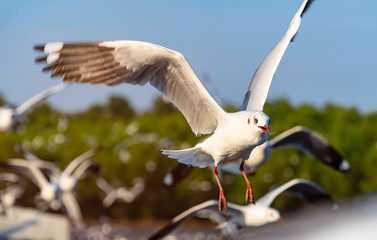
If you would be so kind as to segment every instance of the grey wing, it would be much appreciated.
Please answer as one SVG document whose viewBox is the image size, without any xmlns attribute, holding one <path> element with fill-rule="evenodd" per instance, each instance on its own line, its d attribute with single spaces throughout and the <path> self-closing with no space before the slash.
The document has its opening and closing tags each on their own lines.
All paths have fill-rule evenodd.
<svg viewBox="0 0 377 240">
<path fill-rule="evenodd" d="M 82 214 L 78 203 L 75 197 L 72 192 L 63 192 L 62 195 L 62 202 L 67 212 L 68 217 L 74 222 L 75 226 L 82 229 L 84 226 L 84 224 L 82 220 Z"/>
<path fill-rule="evenodd" d="M 332 147 L 324 137 L 315 132 L 310 129 L 301 126 L 297 126 L 284 132 L 273 139 L 270 142 L 272 148 L 275 149 L 283 147 L 291 146 L 295 147 L 337 170 L 344 172 L 349 171 L 350 167 L 348 161 L 337 151 Z"/>
<path fill-rule="evenodd" d="M 61 83 L 38 94 L 25 102 L 15 109 L 18 115 L 22 115 L 25 112 L 32 107 L 37 104 L 44 100 L 50 96 L 66 88 L 69 84 L 65 83 Z"/>
<path fill-rule="evenodd" d="M 280 40 L 268 54 L 261 64 L 259 66 L 255 72 L 252 78 L 245 95 L 243 103 L 242 110 L 255 110 L 262 111 L 264 106 L 273 77 L 280 62 L 291 40 L 295 35 L 300 27 L 301 21 L 301 14 L 306 10 L 308 5 L 310 5 L 312 1 L 303 0 L 304 1 L 296 14 L 292 20 L 288 29 L 284 36 Z"/>
<path fill-rule="evenodd" d="M 20 183 L 24 180 L 18 175 L 13 173 L 5 172 L 1 172 L 0 175 L 0 182 L 6 181 L 14 183 Z"/>
<path fill-rule="evenodd" d="M 329 202 L 334 203 L 331 197 L 322 187 L 315 183 L 311 181 L 303 179 L 294 179 L 269 192 L 259 199 L 256 204 L 260 204 L 264 206 L 269 207 L 276 197 L 282 193 L 290 193 L 309 202 L 314 203 L 325 202 Z"/>
<path fill-rule="evenodd" d="M 63 175 L 71 175 L 76 168 L 84 161 L 90 158 L 95 155 L 96 151 L 95 149 L 90 149 L 90 150 L 80 155 L 71 161 L 68 165 L 64 170 L 62 174 Z"/>
<path fill-rule="evenodd" d="M 97 186 L 103 190 L 104 192 L 108 194 L 109 193 L 115 189 L 112 185 L 107 182 L 104 178 L 100 177 L 98 178 L 97 178 L 96 182 Z"/>
<path fill-rule="evenodd" d="M 117 189 L 115 189 L 113 190 L 108 193 L 107 194 L 104 198 L 102 202 L 103 206 L 107 208 L 111 206 L 117 199 Z"/>
<path fill-rule="evenodd" d="M 150 237 L 149 238 L 150 240 L 154 239 L 158 239 L 162 238 L 167 235 L 182 224 L 185 221 L 195 216 L 199 216 L 202 218 L 207 217 L 205 218 L 209 218 L 213 220 L 219 219 L 223 219 L 217 215 L 221 214 L 218 211 L 218 201 L 214 200 L 210 200 L 205 202 L 204 202 L 193 207 L 185 211 L 174 218 L 167 225 L 160 229 Z M 239 211 L 236 209 L 229 208 L 229 204 L 228 206 L 228 212 L 233 211 Z M 224 223 L 222 222 L 218 222 L 218 224 Z"/>
<path fill-rule="evenodd" d="M 200 81 L 182 54 L 160 46 L 145 42 L 131 41 L 106 41 L 102 42 L 60 43 L 50 43 L 34 48 L 43 51 L 48 55 L 35 60 L 38 62 L 44 62 L 50 65 L 44 68 L 43 71 L 52 73 L 51 77 L 62 77 L 64 81 L 83 83 L 115 85 L 123 83 L 128 83 L 142 85 L 149 83 L 161 92 L 182 112 L 195 134 L 205 134 L 213 132 L 216 128 L 219 121 L 224 117 L 225 113 L 222 108 L 218 105 Z"/>
<path fill-rule="evenodd" d="M 76 179 L 80 180 L 84 178 L 85 178 L 87 172 L 99 173 L 101 170 L 101 169 L 100 165 L 88 159 L 87 159 L 80 165 L 79 165 L 73 173 L 72 175 L 74 175 Z"/>
<path fill-rule="evenodd" d="M 26 178 L 32 182 L 37 186 L 39 187 L 39 185 L 36 179 L 32 173 L 31 173 L 27 167 L 21 166 L 16 166 L 7 162 L 0 162 L 0 167 L 1 169 L 5 169 L 8 171 L 10 171 L 18 174 Z"/>
<path fill-rule="evenodd" d="M 48 175 L 51 180 L 53 178 L 56 179 L 61 175 L 61 172 L 57 165 L 52 162 L 46 161 L 41 159 L 37 156 L 32 153 L 27 149 L 22 146 L 23 145 L 18 145 L 16 150 L 21 153 L 26 160 L 30 161 L 43 171 L 44 173 Z"/>
<path fill-rule="evenodd" d="M 23 159 L 7 159 L 9 160 L 5 163 L 1 163 L 0 165 L 7 168 L 12 169 L 22 174 L 22 175 L 26 176 L 37 186 L 41 189 L 45 186 L 51 184 L 39 168 L 34 164 L 33 163 Z"/>
</svg>

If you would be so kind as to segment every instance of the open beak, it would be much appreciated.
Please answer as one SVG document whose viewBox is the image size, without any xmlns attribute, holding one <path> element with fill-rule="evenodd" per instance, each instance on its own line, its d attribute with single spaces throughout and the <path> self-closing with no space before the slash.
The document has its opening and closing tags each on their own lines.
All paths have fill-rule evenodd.
<svg viewBox="0 0 377 240">
<path fill-rule="evenodd" d="M 283 218 L 281 217 L 277 219 L 277 222 L 283 221 Z"/>
<path fill-rule="evenodd" d="M 270 130 L 268 125 L 266 124 L 263 126 L 258 126 L 262 131 L 269 135 L 270 135 Z"/>
</svg>

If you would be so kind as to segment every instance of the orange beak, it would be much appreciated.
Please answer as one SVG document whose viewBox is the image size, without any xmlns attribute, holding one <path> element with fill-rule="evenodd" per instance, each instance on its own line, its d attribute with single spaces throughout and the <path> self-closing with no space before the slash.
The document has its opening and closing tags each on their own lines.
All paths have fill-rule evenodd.
<svg viewBox="0 0 377 240">
<path fill-rule="evenodd" d="M 281 217 L 277 219 L 278 222 L 283 221 L 283 218 Z"/>
<path fill-rule="evenodd" d="M 266 124 L 263 126 L 258 126 L 262 131 L 269 135 L 270 135 L 270 131 L 269 133 L 270 130 L 268 125 Z"/>
</svg>

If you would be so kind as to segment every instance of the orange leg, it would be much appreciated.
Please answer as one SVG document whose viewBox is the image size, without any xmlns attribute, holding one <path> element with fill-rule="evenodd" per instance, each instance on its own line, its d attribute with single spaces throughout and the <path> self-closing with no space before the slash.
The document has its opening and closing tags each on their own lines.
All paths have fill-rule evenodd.
<svg viewBox="0 0 377 240">
<path fill-rule="evenodd" d="M 213 170 L 214 175 L 216 179 L 219 189 L 219 211 L 221 212 L 223 210 L 227 211 L 227 202 L 220 182 L 218 178 L 217 166 L 215 166 Z"/>
<path fill-rule="evenodd" d="M 242 161 L 240 165 L 240 170 L 247 184 L 246 198 L 246 202 L 250 201 L 251 202 L 254 204 L 255 204 L 255 202 L 253 194 L 252 186 L 247 177 L 245 173 L 244 172 L 244 161 Z"/>
</svg>

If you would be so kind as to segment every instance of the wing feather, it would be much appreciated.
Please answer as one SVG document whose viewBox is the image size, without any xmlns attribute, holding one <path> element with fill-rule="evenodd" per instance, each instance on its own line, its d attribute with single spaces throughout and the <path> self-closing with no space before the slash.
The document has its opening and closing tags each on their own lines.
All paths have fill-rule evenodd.
<svg viewBox="0 0 377 240">
<path fill-rule="evenodd" d="M 245 95 L 243 103 L 242 110 L 254 110 L 263 111 L 263 107 L 265 103 L 272 80 L 272 79 L 283 56 L 291 40 L 296 34 L 301 23 L 301 13 L 308 8 L 304 6 L 310 5 L 312 1 L 303 0 L 304 1 L 296 14 L 292 20 L 290 25 L 287 31 L 277 44 L 276 44 L 256 70 L 251 80 Z"/>
<path fill-rule="evenodd" d="M 324 202 L 328 202 L 335 203 L 330 196 L 322 187 L 315 183 L 311 181 L 303 179 L 294 179 L 290 181 L 271 191 L 266 194 L 256 202 L 264 206 L 269 207 L 274 200 L 277 196 L 283 193 L 290 193 L 296 196 L 305 200 L 313 203 Z"/>
<path fill-rule="evenodd" d="M 345 172 L 350 170 L 349 164 L 347 160 L 336 150 L 332 147 L 324 137 L 317 133 L 307 128 L 299 126 L 297 126 L 284 132 L 276 137 L 270 141 L 270 144 L 273 149 L 277 149 L 283 147 L 292 146 L 308 154 L 317 159 L 323 163 L 328 165 L 339 171 Z"/>
<path fill-rule="evenodd" d="M 145 42 L 131 41 L 107 41 L 101 42 L 61 43 L 49 43 L 45 45 L 35 47 L 36 50 L 44 51 L 47 55 L 37 58 L 35 62 L 44 62 L 50 64 L 43 69 L 44 72 L 50 72 L 52 77 L 61 77 L 64 81 L 71 82 L 113 85 L 124 83 L 143 85 L 149 82 L 154 87 L 167 96 L 170 101 L 182 112 L 189 124 L 195 134 L 207 134 L 213 132 L 216 128 L 219 122 L 224 118 L 225 114 L 223 110 L 215 101 L 200 81 L 182 54 L 160 46 Z"/>
</svg>

